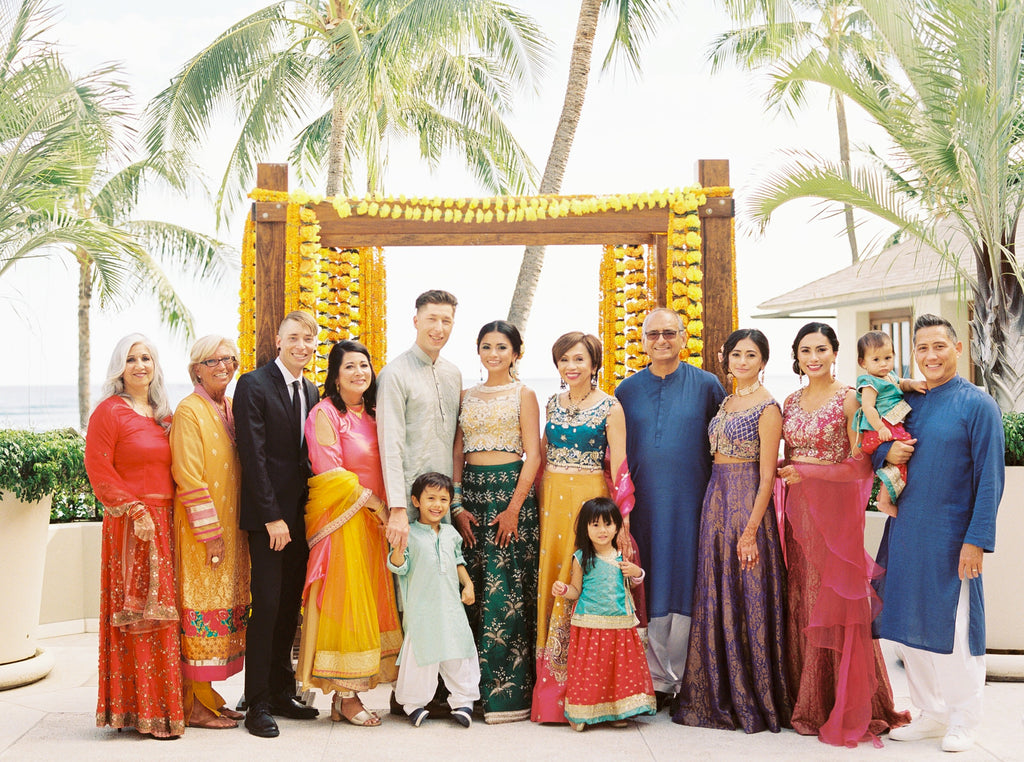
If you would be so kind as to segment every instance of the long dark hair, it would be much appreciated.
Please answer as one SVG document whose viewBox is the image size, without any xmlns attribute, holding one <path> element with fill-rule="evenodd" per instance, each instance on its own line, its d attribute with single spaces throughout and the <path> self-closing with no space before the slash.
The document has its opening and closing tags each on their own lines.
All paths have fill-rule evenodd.
<svg viewBox="0 0 1024 762">
<path fill-rule="evenodd" d="M 478 333 L 476 344 L 478 351 L 484 337 L 487 333 L 496 332 L 500 333 L 508 339 L 512 349 L 517 358 L 521 357 L 522 353 L 522 339 L 519 329 L 513 324 L 504 320 L 494 320 L 484 325 Z"/>
<path fill-rule="evenodd" d="M 614 501 L 606 497 L 599 497 L 588 500 L 582 505 L 576 521 L 576 531 L 575 544 L 576 548 L 582 551 L 582 561 L 581 565 L 585 574 L 592 567 L 595 559 L 595 552 L 588 533 L 588 526 L 596 520 L 600 520 L 604 523 L 613 523 L 616 528 L 616 533 L 613 539 L 613 545 L 618 551 L 619 545 L 619 534 L 622 528 L 623 520 L 620 510 Z"/>
<path fill-rule="evenodd" d="M 806 336 L 815 333 L 820 333 L 825 337 L 831 346 L 834 353 L 838 353 L 839 349 L 839 341 L 833 328 L 825 323 L 815 321 L 806 324 L 799 329 L 792 345 L 793 372 L 802 377 L 803 371 L 799 368 L 798 351 L 799 345 L 802 339 Z"/>
<path fill-rule="evenodd" d="M 351 352 L 361 354 L 365 356 L 370 365 L 371 379 L 368 387 L 363 396 L 364 408 L 371 416 L 375 417 L 376 394 L 376 376 L 369 351 L 362 343 L 354 340 L 343 340 L 335 344 L 329 353 L 327 376 L 324 387 L 324 393 L 341 413 L 346 412 L 346 406 L 337 387 L 337 383 L 344 355 Z"/>
</svg>

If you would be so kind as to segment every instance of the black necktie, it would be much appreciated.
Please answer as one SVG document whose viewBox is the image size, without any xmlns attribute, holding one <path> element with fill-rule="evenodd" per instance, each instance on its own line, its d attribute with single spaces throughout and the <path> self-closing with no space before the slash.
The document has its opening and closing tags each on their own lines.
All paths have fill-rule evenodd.
<svg viewBox="0 0 1024 762">
<path fill-rule="evenodd" d="M 302 413 L 301 388 L 300 381 L 298 380 L 292 382 L 292 397 L 293 419 L 298 422 L 299 436 L 299 442 L 301 446 L 304 421 Z"/>
</svg>

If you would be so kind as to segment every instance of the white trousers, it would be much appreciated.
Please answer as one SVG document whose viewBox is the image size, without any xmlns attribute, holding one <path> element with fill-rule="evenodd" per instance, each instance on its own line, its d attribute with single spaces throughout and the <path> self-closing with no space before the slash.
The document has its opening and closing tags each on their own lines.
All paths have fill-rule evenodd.
<svg viewBox="0 0 1024 762">
<path fill-rule="evenodd" d="M 901 649 L 912 703 L 922 710 L 922 714 L 949 726 L 960 725 L 970 728 L 977 727 L 981 720 L 986 669 L 984 656 L 972 656 L 969 647 L 969 583 L 966 579 L 962 583 L 956 614 L 953 650 L 951 654 L 940 654 L 902 645 Z"/>
<path fill-rule="evenodd" d="M 449 692 L 448 702 L 451 708 L 472 707 L 474 701 L 479 699 L 480 670 L 477 655 L 470 658 L 449 660 L 421 667 L 416 663 L 412 646 L 406 642 L 402 650 L 398 676 L 395 686 L 395 698 L 403 707 L 407 714 L 425 706 L 434 696 L 437 689 L 438 673 L 442 677 Z"/>
<path fill-rule="evenodd" d="M 691 624 L 691 617 L 678 614 L 669 614 L 662 617 L 649 619 L 647 631 L 648 636 L 647 659 L 655 691 L 674 694 L 680 691 L 687 658 L 689 633 Z"/>
</svg>

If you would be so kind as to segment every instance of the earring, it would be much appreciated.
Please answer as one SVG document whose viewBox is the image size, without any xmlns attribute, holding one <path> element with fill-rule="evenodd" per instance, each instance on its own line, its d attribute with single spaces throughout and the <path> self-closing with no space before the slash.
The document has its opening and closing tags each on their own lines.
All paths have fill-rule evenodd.
<svg viewBox="0 0 1024 762">
<path fill-rule="evenodd" d="M 560 389 L 563 390 L 567 389 L 567 384 L 565 380 L 561 378 L 560 385 Z"/>
<path fill-rule="evenodd" d="M 509 374 L 513 381 L 519 381 L 518 370 L 518 358 L 511 363 L 509 370 Z"/>
<path fill-rule="evenodd" d="M 759 383 L 764 384 L 765 372 L 764 368 L 762 368 L 758 376 Z"/>
<path fill-rule="evenodd" d="M 484 373 L 484 369 L 482 365 L 481 364 L 479 371 L 479 379 L 481 383 L 485 380 Z"/>
</svg>

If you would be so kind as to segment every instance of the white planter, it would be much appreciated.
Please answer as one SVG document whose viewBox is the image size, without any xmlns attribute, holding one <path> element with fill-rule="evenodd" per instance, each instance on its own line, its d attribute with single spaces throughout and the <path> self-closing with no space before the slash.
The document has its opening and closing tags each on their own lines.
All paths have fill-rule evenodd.
<svg viewBox="0 0 1024 762">
<path fill-rule="evenodd" d="M 989 678 L 1024 680 L 1024 607 L 1021 593 L 1022 573 L 1022 559 L 1024 555 L 1024 467 L 1007 467 L 1004 491 L 997 518 L 996 551 L 985 556 L 983 569 Z"/>
<path fill-rule="evenodd" d="M 865 511 L 865 533 L 864 542 L 865 550 L 872 559 L 876 558 L 881 539 L 885 528 L 887 516 L 877 511 Z"/>
<path fill-rule="evenodd" d="M 26 683 L 46 675 L 52 665 L 52 659 L 38 658 L 36 643 L 51 502 L 49 495 L 36 503 L 26 503 L 15 499 L 8 491 L 0 500 L 0 617 L 0 665 L 15 664 L 8 670 L 0 666 L 0 687 L 12 687 L 4 673 L 14 669 Z M 49 665 L 41 674 L 32 665 L 18 664 L 30 659 Z"/>
</svg>

